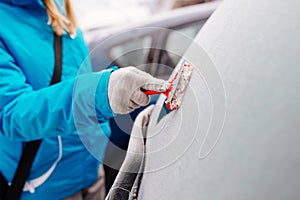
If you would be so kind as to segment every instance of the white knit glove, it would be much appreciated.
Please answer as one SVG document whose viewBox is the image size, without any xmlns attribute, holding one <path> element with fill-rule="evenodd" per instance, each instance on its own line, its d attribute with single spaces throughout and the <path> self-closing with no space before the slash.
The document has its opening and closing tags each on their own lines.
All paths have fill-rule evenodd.
<svg viewBox="0 0 300 200">
<path fill-rule="evenodd" d="M 117 114 L 126 114 L 141 106 L 144 106 L 148 104 L 150 99 L 150 97 L 140 90 L 151 90 L 161 92 L 165 92 L 168 88 L 170 84 L 166 81 L 159 79 L 155 78 L 149 74 L 142 71 L 134 67 L 125 67 L 127 68 L 122 68 L 113 72 L 110 76 L 108 87 L 108 97 L 110 106 L 113 112 Z"/>
</svg>

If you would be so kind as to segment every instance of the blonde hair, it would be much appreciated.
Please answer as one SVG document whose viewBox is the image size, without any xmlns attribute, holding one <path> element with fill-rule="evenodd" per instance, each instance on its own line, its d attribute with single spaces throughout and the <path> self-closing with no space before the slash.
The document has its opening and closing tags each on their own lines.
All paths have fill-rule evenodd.
<svg viewBox="0 0 300 200">
<path fill-rule="evenodd" d="M 64 0 L 65 4 L 66 14 L 66 16 L 64 16 L 58 11 L 57 7 L 54 2 L 54 0 L 43 0 L 43 2 L 46 7 L 46 11 L 49 17 L 48 24 L 52 24 L 53 31 L 58 35 L 62 35 L 67 32 L 68 32 L 73 39 L 76 35 L 76 21 L 73 9 L 72 10 L 71 0 Z"/>
</svg>

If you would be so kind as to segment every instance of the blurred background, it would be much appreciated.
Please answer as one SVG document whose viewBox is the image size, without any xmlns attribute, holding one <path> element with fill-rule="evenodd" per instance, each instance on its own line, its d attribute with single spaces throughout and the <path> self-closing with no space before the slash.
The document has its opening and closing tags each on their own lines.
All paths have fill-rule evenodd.
<svg viewBox="0 0 300 200">
<path fill-rule="evenodd" d="M 203 3 L 209 0 L 125 0 L 121 1 L 117 0 L 87 0 L 83 2 L 79 0 L 73 0 L 74 9 L 76 13 L 79 26 L 84 30 L 92 29 L 97 27 L 101 27 L 105 28 L 115 26 L 122 25 L 145 20 L 151 17 L 151 16 L 181 7 L 193 5 Z"/>
</svg>

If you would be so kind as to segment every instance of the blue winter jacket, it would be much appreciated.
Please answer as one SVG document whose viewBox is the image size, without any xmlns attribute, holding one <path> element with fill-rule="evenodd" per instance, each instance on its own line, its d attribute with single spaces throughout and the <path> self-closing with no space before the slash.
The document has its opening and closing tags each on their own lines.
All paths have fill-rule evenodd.
<svg viewBox="0 0 300 200">
<path fill-rule="evenodd" d="M 23 192 L 22 199 L 63 199 L 90 185 L 96 180 L 99 163 L 86 149 L 82 143 L 76 128 L 83 126 L 83 132 L 88 130 L 92 134 L 105 138 L 110 137 L 110 129 L 107 121 L 113 114 L 108 102 L 107 91 L 108 80 L 111 70 L 107 70 L 96 73 L 88 73 L 77 75 L 79 68 L 88 54 L 80 30 L 75 39 L 71 39 L 68 34 L 63 36 L 63 60 L 62 81 L 54 86 L 49 86 L 52 77 L 54 66 L 54 35 L 51 26 L 47 25 L 48 18 L 44 6 L 40 0 L 0 0 L 0 170 L 7 180 L 11 182 L 21 155 L 23 147 L 27 141 L 43 138 L 43 141 L 32 166 L 28 181 L 32 181 L 32 185 L 27 185 L 27 190 Z M 85 113 L 87 108 L 91 107 L 95 104 L 96 121 L 100 128 L 88 128 L 86 121 L 91 120 L 95 123 L 95 117 L 90 113 Z M 106 142 L 104 138 L 102 142 L 97 141 L 94 145 L 99 147 L 99 153 L 104 153 Z M 75 105 L 78 127 L 74 120 L 74 102 L 79 103 Z M 88 68 L 90 62 L 86 59 L 84 72 L 90 72 Z M 74 84 L 78 85 L 76 95 L 73 94 Z"/>
</svg>

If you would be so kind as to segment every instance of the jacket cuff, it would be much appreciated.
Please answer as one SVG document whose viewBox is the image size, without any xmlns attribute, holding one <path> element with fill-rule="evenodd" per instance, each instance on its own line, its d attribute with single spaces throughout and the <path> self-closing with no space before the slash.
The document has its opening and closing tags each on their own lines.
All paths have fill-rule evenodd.
<svg viewBox="0 0 300 200">
<path fill-rule="evenodd" d="M 100 77 L 96 91 L 95 100 L 96 113 L 98 121 L 101 122 L 105 121 L 110 118 L 115 116 L 110 106 L 108 96 L 108 86 L 109 80 L 111 73 L 112 72 L 118 69 L 117 67 L 113 67 L 108 69 L 100 71 L 98 74 L 100 75 Z"/>
</svg>

